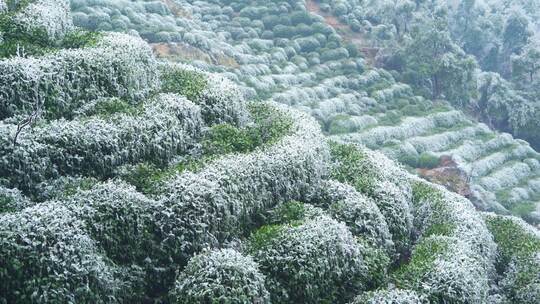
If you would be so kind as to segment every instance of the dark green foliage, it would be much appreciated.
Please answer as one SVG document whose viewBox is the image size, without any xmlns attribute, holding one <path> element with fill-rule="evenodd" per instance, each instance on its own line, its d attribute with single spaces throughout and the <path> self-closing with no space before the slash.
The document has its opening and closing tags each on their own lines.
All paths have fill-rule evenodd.
<svg viewBox="0 0 540 304">
<path fill-rule="evenodd" d="M 263 145 L 273 143 L 287 133 L 291 126 L 292 122 L 284 116 L 279 113 L 268 105 L 260 103 L 251 103 L 248 109 L 251 115 L 252 123 L 243 128 L 241 128 L 228 124 L 223 124 L 212 126 L 202 143 L 204 155 L 221 155 L 235 152 L 242 153 L 250 152 Z"/>
<path fill-rule="evenodd" d="M 135 115 L 141 112 L 142 108 L 134 106 L 123 99 L 114 97 L 110 98 L 101 98 L 96 101 L 89 109 L 84 109 L 84 114 L 88 116 L 96 115 L 100 116 L 104 118 L 109 118 L 113 115 L 122 113 Z"/>
<path fill-rule="evenodd" d="M 65 185 L 63 193 L 66 197 L 75 195 L 78 192 L 82 190 L 90 190 L 97 182 L 97 180 L 92 178 L 87 178 L 79 180 L 75 183 L 70 183 Z"/>
<path fill-rule="evenodd" d="M 306 210 L 305 209 L 305 204 L 297 201 L 290 201 L 279 206 L 272 210 L 271 217 L 271 222 L 277 224 L 288 223 L 292 225 L 296 225 L 301 224 L 304 219 Z"/>
<path fill-rule="evenodd" d="M 102 33 L 78 29 L 73 31 L 72 31 L 67 34 L 66 35 L 61 42 L 61 48 L 77 48 L 90 47 L 96 45 L 97 43 L 103 35 Z"/>
<path fill-rule="evenodd" d="M 373 186 L 374 181 L 372 177 L 365 175 L 360 176 L 361 169 L 360 164 L 365 157 L 359 149 L 355 145 L 349 144 L 341 144 L 331 143 L 330 147 L 333 159 L 337 160 L 338 164 L 332 168 L 332 178 L 341 182 L 351 184 L 359 191 L 364 192 L 368 192 Z"/>
<path fill-rule="evenodd" d="M 424 152 L 420 154 L 418 161 L 418 166 L 419 168 L 432 169 L 438 166 L 439 164 L 439 157 L 431 153 L 427 152 Z"/>
<path fill-rule="evenodd" d="M 280 224 L 273 225 L 265 225 L 253 232 L 249 238 L 249 252 L 256 252 L 257 250 L 261 250 L 270 244 L 270 242 L 276 238 L 286 227 L 286 225 Z"/>
<path fill-rule="evenodd" d="M 162 92 L 167 93 L 174 93 L 182 95 L 195 103 L 200 97 L 207 84 L 206 76 L 200 72 L 183 69 L 164 69 L 161 76 L 162 86 Z"/>
<path fill-rule="evenodd" d="M 432 237 L 430 238 L 426 238 L 416 245 L 409 262 L 403 265 L 392 273 L 393 280 L 399 288 L 406 288 L 421 284 L 424 274 L 432 270 L 432 265 L 438 255 L 445 253 L 449 248 L 448 242 L 443 238 Z"/>
<path fill-rule="evenodd" d="M 10 57 L 17 55 L 32 55 L 30 56 L 42 55 L 51 51 L 54 49 L 54 44 L 49 39 L 47 33 L 43 30 L 35 30 L 30 33 L 12 21 L 12 14 L 7 13 L 5 14 L 0 14 L 0 30 L 2 42 L 0 44 L 0 58 Z"/>
<path fill-rule="evenodd" d="M 212 127 L 206 137 L 202 144 L 204 153 L 207 154 L 220 155 L 236 152 L 243 153 L 251 151 L 257 146 L 256 140 L 257 140 L 256 134 L 249 132 L 249 130 L 243 129 L 227 124 L 221 124 Z"/>
<path fill-rule="evenodd" d="M 364 262 L 366 264 L 368 271 L 366 276 L 372 279 L 367 282 L 367 290 L 375 289 L 386 284 L 388 279 L 388 267 L 390 264 L 391 260 L 388 255 L 384 250 L 373 245 L 368 241 L 358 236 L 357 241 L 361 246 L 362 250 L 361 250 Z"/>
<path fill-rule="evenodd" d="M 500 271 L 506 267 L 513 258 L 522 259 L 528 259 L 540 251 L 540 239 L 535 237 L 530 233 L 526 231 L 512 219 L 498 216 L 494 216 L 486 218 L 486 223 L 491 233 L 493 234 L 495 242 L 497 243 L 500 254 L 498 262 L 498 267 Z"/>
<path fill-rule="evenodd" d="M 146 194 L 150 194 L 154 193 L 157 186 L 160 182 L 163 176 L 163 170 L 151 163 L 140 163 L 133 166 L 127 166 L 118 171 L 118 176 L 122 179 L 135 187 L 139 191 Z"/>
</svg>

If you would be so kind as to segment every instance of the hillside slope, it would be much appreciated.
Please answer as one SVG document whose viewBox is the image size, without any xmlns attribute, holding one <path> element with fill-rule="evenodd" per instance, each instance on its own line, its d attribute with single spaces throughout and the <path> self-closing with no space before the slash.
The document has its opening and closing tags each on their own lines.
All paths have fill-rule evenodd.
<svg viewBox="0 0 540 304">
<path fill-rule="evenodd" d="M 76 2 L 76 24 L 93 28 L 108 28 L 123 19 L 124 28 L 136 30 L 145 38 L 157 42 L 156 49 L 163 57 L 172 60 L 191 60 L 201 67 L 225 74 L 246 90 L 248 96 L 286 104 L 311 114 L 320 122 L 324 133 L 339 141 L 358 143 L 376 149 L 414 169 L 431 169 L 445 164 L 437 162 L 436 157 L 451 158 L 459 174 L 444 174 L 434 179 L 444 184 L 454 180 L 467 186 L 454 186 L 449 188 L 465 188 L 461 193 L 470 197 L 478 208 L 522 217 L 533 224 L 540 224 L 539 154 L 525 142 L 495 131 L 457 111 L 444 101 L 430 101 L 414 95 L 411 88 L 396 81 L 388 71 L 370 66 L 373 60 L 366 42 L 359 42 L 357 35 L 344 24 L 329 18 L 329 12 L 322 15 L 310 14 L 303 1 L 252 2 L 232 1 L 186 1 L 182 0 L 156 10 L 144 1 L 127 4 L 131 11 L 124 9 L 116 2 L 83 5 Z M 103 22 L 91 24 L 83 21 L 98 15 L 103 17 Z M 160 35 L 148 31 L 157 26 L 161 28 Z M 137 22 L 142 18 L 149 21 L 143 23 Z M 362 55 L 367 53 L 367 63 Z"/>
<path fill-rule="evenodd" d="M 204 56 L 209 62 L 190 65 L 155 59 L 151 46 L 134 33 L 88 32 L 71 25 L 66 0 L 5 1 L 0 2 L 0 25 L 5 35 L 0 46 L 5 55 L 0 60 L 1 111 L 0 137 L 0 303 L 394 303 L 536 303 L 540 298 L 540 237 L 536 229 L 518 218 L 478 212 L 468 199 L 421 179 L 382 154 L 359 145 L 337 142 L 324 135 L 334 128 L 335 115 L 356 110 L 350 117 L 361 117 L 378 124 L 374 109 L 384 109 L 401 95 L 412 105 L 424 104 L 432 114 L 409 119 L 427 120 L 427 129 L 453 124 L 453 119 L 469 121 L 446 105 L 431 109 L 426 101 L 410 95 L 407 88 L 383 70 L 366 70 L 360 58 L 349 58 L 338 37 L 328 39 L 339 47 L 327 50 L 310 67 L 300 54 L 290 63 L 284 49 L 266 49 L 267 41 L 254 39 L 232 46 L 224 33 Z M 203 31 L 213 39 L 217 35 L 200 27 L 227 21 L 216 6 L 198 2 L 212 16 L 195 22 L 194 6 L 178 3 L 175 15 L 193 18 L 193 40 Z M 317 19 L 303 11 L 303 4 L 294 6 L 281 1 L 277 11 L 302 10 L 294 15 L 298 20 Z M 256 18 L 264 9 L 234 3 L 228 14 L 240 11 Z M 169 16 L 173 13 L 159 2 L 136 3 Z M 329 30 L 323 25 L 298 26 L 299 33 L 317 27 Z M 225 57 L 234 59 L 235 65 L 218 65 Z M 261 48 L 250 56 L 249 42 Z M 191 60 L 193 53 L 182 59 L 180 51 L 174 59 Z M 252 24 L 246 16 L 239 23 Z M 54 19 L 43 11 L 56 12 Z M 274 65 L 273 57 L 284 59 Z M 300 97 L 311 92 L 311 98 Z"/>
</svg>

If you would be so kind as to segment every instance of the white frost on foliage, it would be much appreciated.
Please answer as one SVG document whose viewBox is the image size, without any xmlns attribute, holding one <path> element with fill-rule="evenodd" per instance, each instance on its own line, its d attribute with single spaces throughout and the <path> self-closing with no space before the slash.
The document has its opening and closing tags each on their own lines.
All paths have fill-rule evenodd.
<svg viewBox="0 0 540 304">
<path fill-rule="evenodd" d="M 224 76 L 216 73 L 209 73 L 189 65 L 177 63 L 168 63 L 160 63 L 160 70 L 164 73 L 179 71 L 187 71 L 197 73 L 205 76 L 206 85 L 201 93 L 194 102 L 200 106 L 203 117 L 208 124 L 213 124 L 228 123 L 239 126 L 243 125 L 247 121 L 245 104 L 246 104 L 244 95 L 240 87 Z"/>
<path fill-rule="evenodd" d="M 252 303 L 269 304 L 269 294 L 265 287 L 265 277 L 259 270 L 258 264 L 249 256 L 245 256 L 233 249 L 222 249 L 204 252 L 193 257 L 177 278 L 175 288 L 172 292 L 173 297 L 177 299 L 175 303 L 202 303 L 208 300 L 220 299 L 226 303 L 230 303 L 248 304 Z"/>
<path fill-rule="evenodd" d="M 398 126 L 379 126 L 360 133 L 349 134 L 340 136 L 344 141 L 360 143 L 370 148 L 377 148 L 381 146 L 389 140 L 398 139 L 402 140 L 423 134 L 429 133 L 431 129 L 434 129 L 438 127 L 450 127 L 464 120 L 464 116 L 458 111 L 452 111 L 448 112 L 438 113 L 423 117 L 406 117 Z"/>
<path fill-rule="evenodd" d="M 367 292 L 357 297 L 351 304 L 424 304 L 428 303 L 425 297 L 416 293 L 415 291 L 410 290 L 394 289 L 389 290 L 380 290 L 371 292 Z"/>
<path fill-rule="evenodd" d="M 6 212 L 19 211 L 31 205 L 33 203 L 29 199 L 22 194 L 21 191 L 15 188 L 10 189 L 0 185 L 0 214 Z"/>
<path fill-rule="evenodd" d="M 24 28 L 28 32 L 32 32 L 38 30 L 44 31 L 51 40 L 61 38 L 69 31 L 73 29 L 70 7 L 70 2 L 67 0 L 38 0 L 31 3 L 15 14 L 13 21 Z M 0 3 L 0 12 L 1 10 L 2 3 Z"/>
<path fill-rule="evenodd" d="M 45 112 L 49 111 L 57 115 L 68 114 L 85 103 L 89 99 L 101 97 L 114 97 L 125 98 L 129 101 L 138 101 L 147 97 L 160 86 L 156 61 L 149 45 L 140 38 L 118 33 L 106 33 L 95 46 L 81 49 L 67 49 L 37 58 L 32 57 L 28 58 L 16 57 L 0 60 L 0 119 L 19 114 L 29 114 L 46 104 Z"/>
<path fill-rule="evenodd" d="M 332 180 L 327 180 L 314 187 L 313 193 L 310 193 L 309 201 L 317 206 L 328 207 L 328 213 L 334 218 L 346 224 L 355 236 L 360 236 L 386 250 L 388 254 L 392 255 L 395 250 L 391 235 L 389 231 L 385 218 L 373 200 L 355 190 L 352 186 Z"/>
<path fill-rule="evenodd" d="M 448 250 L 434 254 L 435 262 L 416 287 L 428 294 L 442 294 L 444 298 L 462 301 L 485 302 L 488 295 L 490 283 L 495 273 L 494 264 L 497 252 L 495 243 L 482 218 L 469 200 L 440 186 L 413 177 L 417 186 L 424 190 L 416 191 L 430 191 L 414 203 L 416 208 L 415 217 L 415 227 L 420 243 L 433 242 L 448 245 Z"/>
<path fill-rule="evenodd" d="M 104 257 L 100 255 L 96 242 L 86 234 L 84 223 L 76 218 L 70 210 L 58 203 L 43 203 L 16 213 L 7 213 L 0 216 L 0 254 L 3 258 L 0 268 L 0 279 L 4 293 L 0 295 L 0 301 L 13 302 L 22 297 L 31 298 L 38 302 L 48 303 L 79 302 L 91 298 L 114 298 L 120 287 L 119 283 L 114 277 L 116 271 Z M 18 267 L 8 267 L 4 265 L 18 265 Z"/>
<path fill-rule="evenodd" d="M 178 175 L 168 182 L 164 190 L 166 194 L 162 199 L 164 208 L 159 215 L 158 221 L 163 233 L 166 245 L 182 249 L 183 253 L 189 255 L 211 245 L 216 245 L 237 235 L 254 215 L 279 203 L 292 200 L 300 200 L 307 194 L 310 184 L 316 183 L 327 174 L 328 149 L 317 123 L 307 115 L 284 107 L 275 105 L 282 115 L 291 117 L 293 124 L 290 134 L 285 136 L 273 146 L 260 148 L 251 153 L 228 156 L 217 160 L 198 172 L 188 172 Z"/>
<path fill-rule="evenodd" d="M 9 181 L 20 188 L 27 190 L 36 186 L 40 182 L 66 174 L 87 174 L 107 177 L 118 165 L 146 160 L 165 164 L 179 154 L 187 152 L 199 140 L 204 125 L 200 113 L 200 108 L 183 97 L 172 94 L 161 94 L 143 104 L 143 111 L 138 115 L 118 113 L 106 118 L 97 116 L 85 117 L 69 121 L 58 120 L 35 127 L 29 132 L 22 132 L 15 146 L 12 141 L 17 126 L 0 123 L 0 171 L 10 172 Z"/>
<path fill-rule="evenodd" d="M 359 292 L 365 290 L 366 286 L 370 281 L 370 266 L 363 256 L 363 248 L 356 240 L 345 224 L 323 215 L 306 221 L 301 226 L 285 226 L 276 237 L 270 240 L 261 248 L 255 249 L 254 258 L 260 265 L 261 269 L 267 276 L 268 287 L 271 293 L 272 301 L 278 303 L 296 303 L 300 302 L 315 303 L 321 299 L 339 300 L 344 301 L 351 298 Z"/>
</svg>

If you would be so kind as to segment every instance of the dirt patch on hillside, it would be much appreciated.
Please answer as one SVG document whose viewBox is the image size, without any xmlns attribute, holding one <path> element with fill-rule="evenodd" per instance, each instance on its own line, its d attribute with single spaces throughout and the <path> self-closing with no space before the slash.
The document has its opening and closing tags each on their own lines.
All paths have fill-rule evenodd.
<svg viewBox="0 0 540 304">
<path fill-rule="evenodd" d="M 457 193 L 471 199 L 472 193 L 470 186 L 470 182 L 468 174 L 458 167 L 458 164 L 453 160 L 451 156 L 441 156 L 438 166 L 432 169 L 418 169 L 419 175 L 429 181 L 445 186 L 449 190 Z"/>
</svg>

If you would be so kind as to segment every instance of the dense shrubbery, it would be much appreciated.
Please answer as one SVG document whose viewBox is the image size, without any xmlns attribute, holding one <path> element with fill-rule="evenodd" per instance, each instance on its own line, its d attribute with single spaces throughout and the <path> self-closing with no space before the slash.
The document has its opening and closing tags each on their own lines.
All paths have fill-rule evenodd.
<svg viewBox="0 0 540 304">
<path fill-rule="evenodd" d="M 310 197 L 310 201 L 314 204 L 328 209 L 328 213 L 336 219 L 346 224 L 354 235 L 361 237 L 376 246 L 385 249 L 390 256 L 395 250 L 391 235 L 385 218 L 373 200 L 356 191 L 352 186 L 334 181 L 326 181 L 314 188 L 314 192 Z"/>
<path fill-rule="evenodd" d="M 99 97 L 121 97 L 133 102 L 146 98 L 158 88 L 159 84 L 157 65 L 148 45 L 140 39 L 126 35 L 114 34 L 106 34 L 93 46 L 80 49 L 66 49 L 41 57 L 16 57 L 8 59 L 0 60 L 0 118 L 4 119 L 16 115 L 28 115 L 35 112 L 41 113 L 50 118 L 55 118 L 70 115 L 72 111 L 82 106 L 88 100 Z"/>
<path fill-rule="evenodd" d="M 203 253 L 192 258 L 186 267 L 177 279 L 175 288 L 173 291 L 173 298 L 172 303 L 183 303 L 187 304 L 196 303 L 212 303 L 218 300 L 225 303 L 237 303 L 242 304 L 259 303 L 264 304 L 269 303 L 269 294 L 265 286 L 265 277 L 260 272 L 257 264 L 249 257 L 243 256 L 235 250 L 229 249 L 223 249 Z"/>
<path fill-rule="evenodd" d="M 303 114 L 292 112 L 291 117 L 294 122 L 289 134 L 273 145 L 255 151 L 246 155 L 239 154 L 219 159 L 197 172 L 186 172 L 176 176 L 167 182 L 163 190 L 167 194 L 163 201 L 164 209 L 157 217 L 158 225 L 162 230 L 164 244 L 174 252 L 173 260 L 181 263 L 185 262 L 186 256 L 198 251 L 205 247 L 225 242 L 241 235 L 252 225 L 254 217 L 263 210 L 273 206 L 282 201 L 301 198 L 306 195 L 310 184 L 318 181 L 326 172 L 327 149 L 315 123 Z"/>
<path fill-rule="evenodd" d="M 485 302 L 489 294 L 490 284 L 494 274 L 493 264 L 496 256 L 496 247 L 490 234 L 478 213 L 474 209 L 470 202 L 456 194 L 451 193 L 438 186 L 432 185 L 424 181 L 414 181 L 413 186 L 413 202 L 415 206 L 415 236 L 418 241 L 413 250 L 410 262 L 402 267 L 394 274 L 397 285 L 402 288 L 415 289 L 426 295 L 430 301 L 466 303 L 470 301 Z"/>
<path fill-rule="evenodd" d="M 528 225 L 520 219 L 513 217 L 502 216 L 491 214 L 485 214 L 486 223 L 490 231 L 491 231 L 498 246 L 499 254 L 497 261 L 497 269 L 502 278 L 499 284 L 502 294 L 509 303 L 534 303 L 540 301 L 540 279 L 538 275 L 540 272 L 540 233 L 533 227 Z"/>
<path fill-rule="evenodd" d="M 10 184 L 19 186 L 21 190 L 34 190 L 38 183 L 67 174 L 86 174 L 99 177 L 109 177 L 116 167 L 123 164 L 149 161 L 158 164 L 165 164 L 180 153 L 186 153 L 200 137 L 203 125 L 199 107 L 179 96 L 170 94 L 162 94 L 145 103 L 136 114 L 117 113 L 105 118 L 97 116 L 69 121 L 59 120 L 33 128 L 30 132 L 22 132 L 16 142 L 12 142 L 16 131 L 16 125 L 0 124 L 2 147 L 3 151 L 0 166 L 0 172 L 7 177 Z"/>
<path fill-rule="evenodd" d="M 264 242 L 258 241 L 252 251 L 255 259 L 260 265 L 261 270 L 267 275 L 268 285 L 272 301 L 280 303 L 318 302 L 327 303 L 345 303 L 360 291 L 365 289 L 367 284 L 371 278 L 367 277 L 368 267 L 362 255 L 362 249 L 348 230 L 345 225 L 325 216 L 320 216 L 307 220 L 299 226 L 277 226 L 270 235 L 266 230 L 255 232 L 254 240 L 262 237 L 256 234 L 266 233 Z"/>
<path fill-rule="evenodd" d="M 66 207 L 58 203 L 47 203 L 28 208 L 16 213 L 8 213 L 1 216 L 0 241 L 0 251 L 2 258 L 0 262 L 0 298 L 7 303 L 18 302 L 36 302 L 40 303 L 61 302 L 91 302 L 102 303 L 113 301 L 120 292 L 121 284 L 115 277 L 115 269 L 106 259 L 101 256 L 95 242 L 86 234 L 84 223 L 80 220 Z"/>
<path fill-rule="evenodd" d="M 409 160 L 413 166 L 432 167 L 445 150 L 456 151 L 458 165 L 482 178 L 472 181 L 487 188 L 500 189 L 493 199 L 515 204 L 522 199 L 535 200 L 538 181 L 527 179 L 540 169 L 539 157 L 531 148 L 507 135 L 496 136 L 484 126 L 475 124 L 443 102 L 435 103 L 413 95 L 409 86 L 395 82 L 394 74 L 365 66 L 377 58 L 357 59 L 357 39 L 346 45 L 322 17 L 306 13 L 303 1 L 175 1 L 93 1 L 73 0 L 75 23 L 92 28 L 139 31 L 142 37 L 163 41 L 182 41 L 170 50 L 181 50 L 199 68 L 173 63 L 157 64 L 146 44 L 131 36 L 68 31 L 53 43 L 44 39 L 45 50 L 36 48 L 36 57 L 3 59 L 2 64 L 37 62 L 37 72 L 61 54 L 81 55 L 86 60 L 62 67 L 84 76 L 85 95 L 71 95 L 73 75 L 60 70 L 56 78 L 43 81 L 38 91 L 12 97 L 16 105 L 0 124 L 2 146 L 0 158 L 0 255 L 7 258 L 0 260 L 0 302 L 193 303 L 197 302 L 278 303 L 477 303 L 500 302 L 537 303 L 538 239 L 523 223 L 489 215 L 485 217 L 499 247 L 499 256 L 484 222 L 466 199 L 413 177 L 380 154 L 355 145 L 327 144 L 313 118 L 270 102 L 246 104 L 243 98 L 268 99 L 292 105 L 314 115 L 335 138 L 356 141 Z M 19 97 L 48 98 L 43 108 L 46 119 L 18 132 L 16 123 L 36 105 Z M 357 31 L 368 25 L 351 22 L 364 13 L 378 19 L 378 14 L 345 5 L 352 0 L 323 8 L 345 13 L 339 20 L 349 22 Z M 374 25 L 372 35 L 389 40 L 405 29 L 406 17 L 392 26 Z M 30 190 L 32 199 L 46 202 L 38 204 L 25 197 L 19 190 Z M 383 1 L 385 10 L 393 14 L 394 2 Z M 90 74 L 108 81 L 86 82 Z M 450 65 L 463 58 L 443 56 Z M 99 56 L 108 50 L 101 62 L 83 54 Z M 411 9 L 409 0 L 396 6 Z M 451 79 L 443 85 L 460 83 L 461 79 Z M 52 91 L 48 91 L 48 81 L 56 81 Z M 388 21 L 371 19 L 374 24 Z"/>
<path fill-rule="evenodd" d="M 31 205 L 30 199 L 26 198 L 17 188 L 10 189 L 0 186 L 0 214 L 6 212 L 10 212 L 19 211 Z"/>
<path fill-rule="evenodd" d="M 353 145 L 332 144 L 332 154 L 336 165 L 333 170 L 332 176 L 339 181 L 349 183 L 354 186 L 357 190 L 364 193 L 372 198 L 386 219 L 390 233 L 391 233 L 396 249 L 398 255 L 405 253 L 410 245 L 410 241 L 412 225 L 411 202 L 411 188 L 406 174 L 394 163 L 382 155 L 358 147 Z"/>
<path fill-rule="evenodd" d="M 202 72 L 189 66 L 177 64 L 166 64 L 161 67 L 163 81 L 162 86 L 162 91 L 166 92 L 175 93 L 183 95 L 201 107 L 203 117 L 208 124 L 225 123 L 229 123 L 239 125 L 245 122 L 244 111 L 244 99 L 242 94 L 236 86 L 227 78 Z"/>
</svg>

